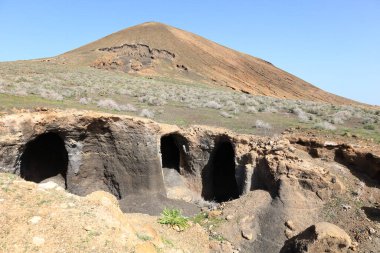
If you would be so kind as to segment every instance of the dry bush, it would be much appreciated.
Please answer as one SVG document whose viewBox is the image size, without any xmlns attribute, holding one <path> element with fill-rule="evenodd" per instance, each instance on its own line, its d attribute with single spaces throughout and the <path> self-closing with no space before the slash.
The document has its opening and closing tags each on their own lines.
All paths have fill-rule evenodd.
<svg viewBox="0 0 380 253">
<path fill-rule="evenodd" d="M 123 111 L 136 112 L 137 110 L 137 108 L 131 104 L 128 104 L 124 105 L 120 105 L 120 110 Z"/>
<path fill-rule="evenodd" d="M 154 112 L 147 109 L 142 109 L 142 110 L 139 115 L 139 116 L 149 118 L 154 118 L 155 114 L 154 116 Z"/>
<path fill-rule="evenodd" d="M 315 123 L 315 128 L 319 129 L 330 130 L 336 130 L 336 126 L 335 126 L 330 123 L 326 121 L 322 121 L 324 122 L 320 122 L 316 124 Z"/>
<path fill-rule="evenodd" d="M 246 114 L 247 113 L 253 114 L 258 112 L 256 108 L 253 106 L 247 106 L 245 110 Z"/>
<path fill-rule="evenodd" d="M 256 128 L 261 129 L 269 130 L 272 129 L 272 126 L 268 123 L 261 120 L 256 120 L 255 125 Z"/>
<path fill-rule="evenodd" d="M 97 106 L 105 109 L 120 111 L 121 110 L 119 105 L 114 100 L 110 99 L 103 99 L 105 100 L 100 100 L 97 102 Z"/>
<path fill-rule="evenodd" d="M 292 108 L 291 112 L 296 115 L 297 115 L 297 116 L 299 120 L 299 121 L 304 122 L 308 122 L 310 119 L 309 115 L 300 108 L 297 107 L 293 109 Z"/>
<path fill-rule="evenodd" d="M 344 122 L 352 117 L 352 112 L 351 112 L 347 110 L 337 111 L 334 115 L 332 115 L 330 122 L 334 124 L 344 124 Z"/>
<path fill-rule="evenodd" d="M 63 96 L 52 90 L 48 90 L 43 88 L 40 88 L 39 93 L 41 97 L 51 100 L 56 100 L 61 101 L 65 98 Z"/>
<path fill-rule="evenodd" d="M 231 118 L 234 116 L 230 114 L 227 112 L 223 111 L 219 113 L 221 114 L 220 115 L 226 118 Z"/>
<path fill-rule="evenodd" d="M 161 106 L 167 103 L 166 100 L 160 97 L 155 97 L 150 95 L 146 95 L 138 98 L 139 102 L 145 103 L 151 106 Z"/>
<path fill-rule="evenodd" d="M 215 101 L 212 100 L 207 102 L 204 104 L 205 107 L 215 109 L 221 109 L 222 107 L 222 105 Z"/>
<path fill-rule="evenodd" d="M 232 115 L 243 111 L 247 113 L 267 112 L 278 113 L 284 113 L 293 112 L 301 122 L 317 124 L 324 121 L 336 124 L 342 124 L 354 117 L 364 124 L 378 124 L 380 120 L 380 113 L 376 114 L 376 110 L 369 110 L 348 106 L 339 106 L 308 101 L 284 99 L 250 95 L 232 91 L 213 89 L 201 84 L 189 84 L 174 80 L 162 80 L 131 76 L 114 72 L 98 70 L 85 67 L 72 68 L 65 66 L 36 62 L 12 62 L 8 63 L 0 63 L 0 93 L 23 96 L 30 95 L 36 95 L 47 99 L 58 100 L 68 99 L 85 104 L 94 101 L 99 101 L 98 106 L 106 109 L 124 111 L 136 111 L 133 105 L 118 105 L 114 100 L 119 101 L 120 96 L 130 96 L 150 106 L 163 106 L 168 103 L 176 103 L 188 108 L 207 108 L 224 111 Z M 104 98 L 113 100 L 107 102 Z"/>
<path fill-rule="evenodd" d="M 235 114 L 238 114 L 240 112 L 240 108 L 239 105 L 234 102 L 235 101 L 228 100 L 225 104 L 224 109 L 231 112 Z"/>
<path fill-rule="evenodd" d="M 91 100 L 90 98 L 83 97 L 79 99 L 79 103 L 87 105 L 88 104 L 92 101 Z"/>
</svg>

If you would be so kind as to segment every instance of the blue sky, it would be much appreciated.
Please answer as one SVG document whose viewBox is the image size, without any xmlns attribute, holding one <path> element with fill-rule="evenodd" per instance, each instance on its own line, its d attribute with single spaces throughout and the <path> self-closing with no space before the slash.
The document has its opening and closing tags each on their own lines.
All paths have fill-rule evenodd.
<svg viewBox="0 0 380 253">
<path fill-rule="evenodd" d="M 380 105 L 380 0 L 329 0 L 307 1 L 303 0 L 243 1 L 212 1 L 208 0 L 196 1 L 155 1 L 77 0 L 48 1 L 36 0 L 30 1 L 0 0 L 0 61 L 37 58 L 57 55 L 127 27 L 148 21 L 159 21 L 200 35 L 231 48 L 262 58 L 291 73 L 327 91 L 367 103 Z"/>
</svg>

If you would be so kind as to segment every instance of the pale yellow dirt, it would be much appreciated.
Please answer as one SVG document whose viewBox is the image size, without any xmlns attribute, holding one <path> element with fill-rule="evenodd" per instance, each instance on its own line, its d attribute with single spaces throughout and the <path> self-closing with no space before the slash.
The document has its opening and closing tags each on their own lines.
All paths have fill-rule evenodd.
<svg viewBox="0 0 380 253">
<path fill-rule="evenodd" d="M 80 197 L 66 192 L 61 188 L 45 189 L 34 183 L 25 181 L 12 174 L 0 173 L 0 252 L 144 252 L 208 252 L 208 234 L 198 226 L 194 226 L 183 232 L 176 232 L 171 228 L 157 223 L 157 217 L 139 214 L 125 214 L 120 211 L 115 197 L 105 192 L 95 192 L 85 197 Z"/>
</svg>

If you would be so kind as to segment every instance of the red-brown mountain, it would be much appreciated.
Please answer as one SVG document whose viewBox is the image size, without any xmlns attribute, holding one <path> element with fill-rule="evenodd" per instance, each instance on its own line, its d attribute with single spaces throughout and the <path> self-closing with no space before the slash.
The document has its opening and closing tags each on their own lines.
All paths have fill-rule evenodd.
<svg viewBox="0 0 380 253">
<path fill-rule="evenodd" d="M 359 104 L 354 101 L 326 92 L 299 78 L 278 68 L 266 61 L 228 48 L 189 32 L 178 29 L 161 23 L 149 22 L 125 29 L 86 45 L 58 56 L 57 60 L 73 64 L 86 65 L 101 69 L 117 70 L 140 75 L 165 77 L 182 80 L 200 82 L 216 86 L 223 86 L 247 93 L 281 98 L 298 99 L 333 103 L 338 104 Z"/>
</svg>

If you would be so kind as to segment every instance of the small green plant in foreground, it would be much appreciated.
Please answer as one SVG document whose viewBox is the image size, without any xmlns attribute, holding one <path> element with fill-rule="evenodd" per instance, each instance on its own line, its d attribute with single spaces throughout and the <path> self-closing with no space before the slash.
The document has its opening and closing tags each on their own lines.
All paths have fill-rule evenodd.
<svg viewBox="0 0 380 253">
<path fill-rule="evenodd" d="M 166 208 L 162 211 L 161 216 L 158 220 L 158 223 L 173 226 L 171 227 L 178 226 L 178 228 L 182 230 L 188 227 L 189 225 L 188 221 L 190 220 L 186 217 L 184 217 L 179 209 L 170 209 Z"/>
<path fill-rule="evenodd" d="M 153 238 L 147 235 L 138 233 L 136 234 L 139 239 L 143 241 L 149 241 L 153 239 Z"/>
<path fill-rule="evenodd" d="M 224 222 L 227 221 L 223 218 L 219 217 L 209 217 L 208 213 L 206 212 L 200 212 L 189 220 L 193 222 L 194 223 L 198 224 L 201 226 L 206 230 L 211 231 L 212 228 L 215 228 L 219 226 Z M 214 237 L 216 236 L 212 236 L 210 237 Z"/>
<path fill-rule="evenodd" d="M 221 242 L 226 241 L 226 240 L 223 236 L 219 234 L 214 234 L 216 235 L 212 235 L 210 236 L 212 240 L 215 240 Z"/>
<path fill-rule="evenodd" d="M 205 212 L 200 212 L 191 219 L 194 223 L 196 223 L 200 225 L 205 225 L 203 224 L 207 223 L 208 219 L 208 214 Z"/>
</svg>

